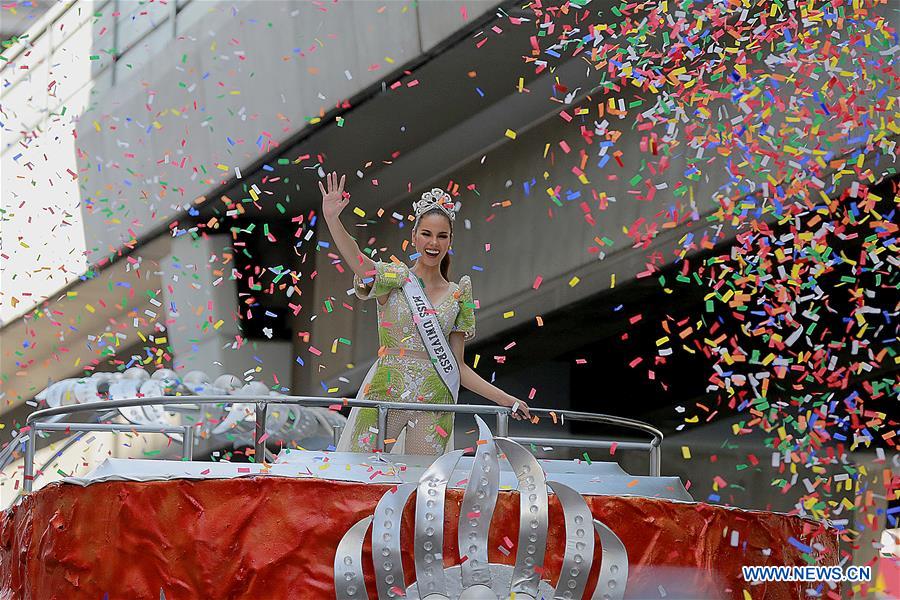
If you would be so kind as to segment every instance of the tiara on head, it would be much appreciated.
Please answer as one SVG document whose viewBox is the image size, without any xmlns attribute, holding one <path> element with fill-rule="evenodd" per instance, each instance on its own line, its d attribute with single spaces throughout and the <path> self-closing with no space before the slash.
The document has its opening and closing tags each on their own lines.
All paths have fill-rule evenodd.
<svg viewBox="0 0 900 600">
<path fill-rule="evenodd" d="M 413 203 L 416 221 L 425 213 L 435 208 L 440 209 L 449 218 L 452 223 L 455 219 L 457 209 L 455 204 L 448 193 L 439 188 L 433 188 L 433 189 L 421 195 L 421 199 Z"/>
</svg>

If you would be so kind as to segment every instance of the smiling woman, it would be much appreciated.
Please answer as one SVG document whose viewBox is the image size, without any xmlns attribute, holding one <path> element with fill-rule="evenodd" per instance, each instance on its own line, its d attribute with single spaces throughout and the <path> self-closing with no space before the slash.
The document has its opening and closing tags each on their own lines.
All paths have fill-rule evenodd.
<svg viewBox="0 0 900 600">
<path fill-rule="evenodd" d="M 530 418 L 528 405 L 486 381 L 464 363 L 464 346 L 475 334 L 474 302 L 470 277 L 463 275 L 458 283 L 449 281 L 450 253 L 457 208 L 447 193 L 437 187 L 425 193 L 413 205 L 415 217 L 411 240 L 415 250 L 413 267 L 401 262 L 376 262 L 360 252 L 359 247 L 340 222 L 340 214 L 349 201 L 349 194 L 344 191 L 345 177 L 332 172 L 319 184 L 323 199 L 323 217 L 341 254 L 354 273 L 354 289 L 360 299 L 377 298 L 379 356 L 365 377 L 357 397 L 370 400 L 440 404 L 456 403 L 460 385 L 502 406 L 512 407 L 514 418 Z M 437 455 L 452 449 L 453 413 L 393 410 L 388 412 L 385 440 L 394 453 Z M 378 412 L 374 409 L 353 409 L 337 450 L 367 452 L 375 449 Z"/>
</svg>

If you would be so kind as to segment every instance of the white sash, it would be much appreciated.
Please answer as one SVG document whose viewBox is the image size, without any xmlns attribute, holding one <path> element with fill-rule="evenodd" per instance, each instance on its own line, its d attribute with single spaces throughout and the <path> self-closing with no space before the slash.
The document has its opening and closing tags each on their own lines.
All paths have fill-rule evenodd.
<svg viewBox="0 0 900 600">
<path fill-rule="evenodd" d="M 404 292 L 413 315 L 413 319 L 417 327 L 423 342 L 432 360 L 433 366 L 442 379 L 452 395 L 454 402 L 457 402 L 460 385 L 460 371 L 454 355 L 443 333 L 435 311 L 432 306 L 427 296 L 422 289 L 416 276 L 410 271 L 410 277 L 403 287 Z"/>
<path fill-rule="evenodd" d="M 428 298 L 423 291 L 415 274 L 410 271 L 409 278 L 403 287 L 414 321 L 431 358 L 433 366 L 448 388 L 455 404 L 457 402 L 460 385 L 460 371 L 454 355 L 441 329 L 440 324 Z M 343 431 L 337 447 L 337 451 L 350 451 L 352 444 L 351 438 L 358 418 L 359 408 L 353 408 Z M 377 359 L 368 370 L 355 399 L 365 399 L 365 394 L 379 364 Z M 405 427 L 391 450 L 392 454 L 404 453 L 406 431 Z M 445 452 L 453 451 L 452 437 L 446 445 Z"/>
</svg>

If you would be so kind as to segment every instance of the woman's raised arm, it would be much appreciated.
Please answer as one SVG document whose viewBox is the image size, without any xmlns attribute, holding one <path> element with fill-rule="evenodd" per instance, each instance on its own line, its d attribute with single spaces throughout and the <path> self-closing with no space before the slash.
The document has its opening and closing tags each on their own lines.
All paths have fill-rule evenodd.
<svg viewBox="0 0 900 600">
<path fill-rule="evenodd" d="M 367 256 L 361 252 L 357 243 L 346 230 L 340 220 L 340 214 L 349 201 L 349 194 L 344 194 L 345 175 L 341 176 L 339 182 L 336 171 L 326 175 L 327 188 L 320 180 L 318 184 L 322 195 L 322 215 L 340 253 L 344 260 L 355 274 L 361 279 L 370 278 L 375 268 L 374 262 Z"/>
</svg>

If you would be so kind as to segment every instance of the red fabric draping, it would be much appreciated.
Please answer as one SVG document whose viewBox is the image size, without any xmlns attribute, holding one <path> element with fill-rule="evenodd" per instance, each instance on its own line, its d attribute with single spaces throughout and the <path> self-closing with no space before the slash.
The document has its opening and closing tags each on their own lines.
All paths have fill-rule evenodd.
<svg viewBox="0 0 900 600">
<path fill-rule="evenodd" d="M 86 487 L 55 483 L 24 499 L 23 503 L 0 515 L 0 599 L 141 598 L 159 600 L 161 589 L 168 600 L 187 598 L 334 598 L 333 563 L 337 543 L 351 525 L 373 512 L 377 501 L 391 486 L 304 479 L 262 478 L 95 483 Z M 803 598 L 808 584 L 784 583 L 749 586 L 741 578 L 740 565 L 806 564 L 797 545 L 821 544 L 816 564 L 836 564 L 837 543 L 832 531 L 797 517 L 646 498 L 594 496 L 586 498 L 594 515 L 617 533 L 628 550 L 630 567 L 626 598 L 661 597 L 659 586 L 671 596 L 676 590 L 693 589 L 699 597 L 744 599 L 745 590 L 753 599 Z M 490 534 L 491 562 L 513 564 L 515 547 L 507 555 L 498 549 L 507 539 L 516 544 L 518 529 L 518 494 L 501 491 Z M 549 536 L 544 579 L 556 583 L 566 542 L 561 507 L 551 495 Z M 456 529 L 462 492 L 454 489 L 447 493 L 444 564 L 457 564 Z M 411 548 L 414 500 L 408 502 L 403 519 L 403 548 Z M 376 597 L 368 539 L 364 564 L 371 597 Z M 404 553 L 404 566 L 408 584 L 414 575 L 412 553 Z M 594 588 L 601 554 L 598 543 L 588 592 Z"/>
</svg>

